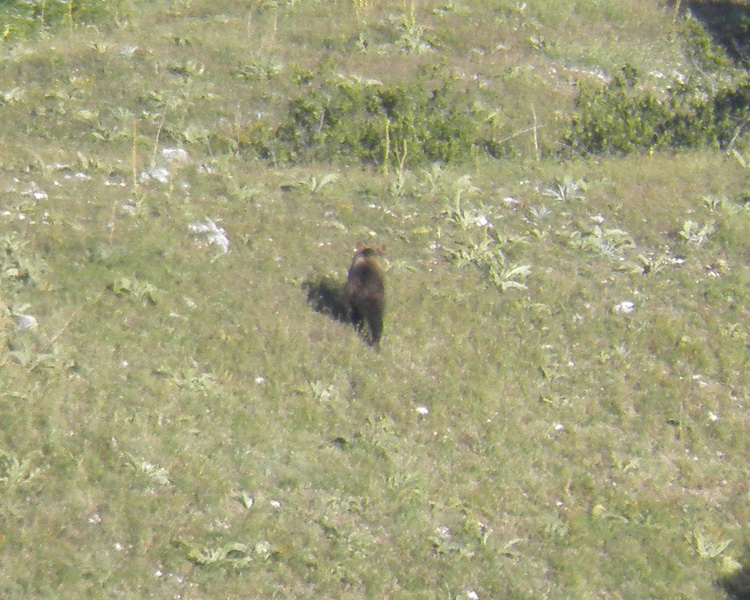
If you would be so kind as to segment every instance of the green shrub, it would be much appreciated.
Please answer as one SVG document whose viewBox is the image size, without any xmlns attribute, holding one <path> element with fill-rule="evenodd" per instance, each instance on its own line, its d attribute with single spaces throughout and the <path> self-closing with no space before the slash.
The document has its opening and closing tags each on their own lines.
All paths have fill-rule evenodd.
<svg viewBox="0 0 750 600">
<path fill-rule="evenodd" d="M 702 25 L 688 13 L 686 18 L 681 22 L 678 34 L 682 43 L 683 50 L 689 59 L 705 72 L 713 72 L 730 66 L 731 62 L 721 48 L 717 46 Z"/>
<path fill-rule="evenodd" d="M 374 81 L 339 77 L 301 78 L 299 95 L 289 102 L 285 114 L 276 126 L 257 127 L 249 136 L 251 146 L 263 157 L 282 162 L 332 161 L 415 166 L 435 162 L 449 163 L 467 161 L 478 151 L 502 153 L 501 145 L 493 144 L 492 126 L 485 110 L 479 107 L 468 90 L 460 88 L 455 80 L 443 75 L 434 79 L 422 74 L 414 82 L 389 84 Z"/>
<path fill-rule="evenodd" d="M 698 21 L 688 17 L 682 23 L 678 33 L 685 53 L 691 64 L 697 67 L 694 76 L 678 79 L 663 91 L 647 85 L 633 67 L 626 65 L 607 85 L 582 84 L 576 103 L 576 112 L 562 141 L 568 147 L 582 154 L 626 153 L 665 148 L 694 148 L 713 145 L 726 146 L 743 133 L 748 121 L 748 108 L 750 104 L 750 85 L 745 71 L 735 70 L 723 51 L 715 45 L 708 34 Z"/>
<path fill-rule="evenodd" d="M 12 0 L 0 3 L 0 39 L 5 40 L 23 39 L 41 28 L 50 27 L 57 27 L 61 24 L 68 26 L 101 20 L 102 15 L 108 12 L 117 12 L 120 2 L 102 2 L 98 0 L 64 0 L 60 1 L 40 0 Z"/>
<path fill-rule="evenodd" d="M 745 80 L 716 91 L 693 80 L 677 83 L 662 93 L 641 86 L 637 73 L 630 67 L 626 67 L 605 86 L 582 85 L 576 104 L 576 112 L 563 139 L 565 145 L 580 153 L 606 154 L 611 153 L 625 153 L 664 148 L 695 148 L 712 145 L 726 146 L 742 132 L 742 124 L 747 121 L 750 96 L 750 86 Z"/>
</svg>

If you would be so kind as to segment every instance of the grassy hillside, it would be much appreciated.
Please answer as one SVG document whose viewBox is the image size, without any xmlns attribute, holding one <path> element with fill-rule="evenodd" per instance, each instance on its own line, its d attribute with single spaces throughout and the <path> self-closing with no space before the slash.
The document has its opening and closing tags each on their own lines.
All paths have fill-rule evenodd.
<svg viewBox="0 0 750 600">
<path fill-rule="evenodd" d="M 750 152 L 743 135 L 743 72 L 708 35 L 716 30 L 656 2 L 447 1 L 125 1 L 109 3 L 4 3 L 0 71 L 0 430 L 0 589 L 6 598 L 449 598 L 453 599 L 746 598 L 750 590 L 748 479 L 750 446 L 748 245 Z M 353 248 L 359 240 L 387 245 L 388 310 L 381 353 L 376 353 L 313 292 L 340 291 Z M 660 121 L 630 130 L 659 112 L 705 128 L 691 143 Z M 588 153 L 582 122 L 633 147 Z M 606 88 L 620 74 L 638 73 L 632 82 Z M 581 89 L 602 102 L 581 102 Z"/>
</svg>

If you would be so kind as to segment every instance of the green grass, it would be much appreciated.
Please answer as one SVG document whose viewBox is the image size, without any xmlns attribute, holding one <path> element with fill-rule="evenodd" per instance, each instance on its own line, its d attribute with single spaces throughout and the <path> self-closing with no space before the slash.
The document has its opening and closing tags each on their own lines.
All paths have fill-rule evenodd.
<svg viewBox="0 0 750 600">
<path fill-rule="evenodd" d="M 0 589 L 7 598 L 235 598 L 280 596 L 306 598 L 739 598 L 747 570 L 748 383 L 747 157 L 741 137 L 729 153 L 713 149 L 561 160 L 559 140 L 574 111 L 575 78 L 597 70 L 612 76 L 626 57 L 642 70 L 688 69 L 670 10 L 635 0 L 622 9 L 599 2 L 579 2 L 567 10 L 554 3 L 414 2 L 193 2 L 125 3 L 92 19 L 38 23 L 2 46 L 0 97 L 3 120 L 0 190 Z M 434 64 L 453 74 L 473 100 L 495 115 L 496 136 L 507 139 L 507 158 L 495 160 L 477 152 L 451 165 L 324 163 L 260 160 L 248 140 L 258 128 L 281 123 L 305 73 L 342 74 L 403 86 Z M 310 281 L 342 286 L 354 244 L 360 240 L 387 244 L 388 307 L 381 353 L 374 353 L 350 326 L 307 304 Z M 192 227 L 210 222 L 227 235 L 229 252 Z M 174 147 L 186 150 L 190 160 L 171 159 Z M 618 47 L 600 42 L 608 31 Z"/>
</svg>

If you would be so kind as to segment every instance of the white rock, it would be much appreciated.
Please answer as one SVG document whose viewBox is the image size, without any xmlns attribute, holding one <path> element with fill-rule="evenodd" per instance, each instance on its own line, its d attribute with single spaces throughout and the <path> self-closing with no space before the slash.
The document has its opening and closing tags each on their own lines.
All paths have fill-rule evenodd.
<svg viewBox="0 0 750 600">
<path fill-rule="evenodd" d="M 20 330 L 36 330 L 38 327 L 38 323 L 35 317 L 28 315 L 22 314 L 18 314 L 14 316 L 17 328 Z"/>
<path fill-rule="evenodd" d="M 144 182 L 153 179 L 161 183 L 168 183 L 170 177 L 170 173 L 168 169 L 164 167 L 157 167 L 143 172 L 140 174 L 139 181 Z"/>
<path fill-rule="evenodd" d="M 615 313 L 628 314 L 632 313 L 635 309 L 635 304 L 631 301 L 622 301 L 614 306 L 613 309 Z"/>
<path fill-rule="evenodd" d="M 185 165 L 190 164 L 192 160 L 188 152 L 181 148 L 164 148 L 161 153 L 163 158 L 170 164 L 177 165 Z"/>
<path fill-rule="evenodd" d="M 225 253 L 229 252 L 229 247 L 230 243 L 226 231 L 222 228 L 216 225 L 211 219 L 207 217 L 204 222 L 195 222 L 188 225 L 188 228 L 198 237 L 204 237 L 208 243 L 216 245 Z"/>
</svg>

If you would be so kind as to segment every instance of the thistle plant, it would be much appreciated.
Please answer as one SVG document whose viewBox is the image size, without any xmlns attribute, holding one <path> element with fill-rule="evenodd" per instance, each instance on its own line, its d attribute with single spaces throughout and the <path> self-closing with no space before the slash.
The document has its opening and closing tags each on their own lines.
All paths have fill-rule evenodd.
<svg viewBox="0 0 750 600">
<path fill-rule="evenodd" d="M 701 558 L 706 559 L 714 559 L 719 557 L 729 546 L 732 542 L 732 539 L 717 541 L 712 539 L 707 536 L 700 530 L 696 530 L 688 538 L 694 545 L 696 551 Z"/>
<path fill-rule="evenodd" d="M 483 238 L 479 241 L 467 240 L 447 249 L 448 254 L 459 269 L 471 265 L 485 272 L 492 283 L 501 291 L 506 291 L 510 289 L 526 289 L 525 280 L 531 273 L 531 267 L 527 265 L 508 265 L 506 255 L 501 248 L 507 240 L 502 240 L 498 235 L 490 236 L 485 228 Z"/>
<path fill-rule="evenodd" d="M 579 248 L 584 250 L 596 252 L 612 260 L 618 260 L 622 259 L 623 251 L 627 249 L 635 248 L 635 243 L 631 235 L 623 230 L 615 228 L 608 228 L 604 229 L 597 225 L 589 231 L 579 231 L 573 232 L 570 236 L 570 242 L 573 247 Z"/>
<path fill-rule="evenodd" d="M 399 39 L 399 43 L 404 52 L 411 54 L 421 54 L 432 49 L 432 47 L 428 42 L 424 40 L 425 27 L 418 22 L 416 18 L 414 2 L 412 0 L 408 14 L 404 14 L 399 25 L 401 32 Z"/>
<path fill-rule="evenodd" d="M 699 247 L 703 245 L 708 239 L 709 235 L 715 231 L 715 224 L 710 222 L 702 226 L 698 223 L 689 219 L 684 221 L 682 229 L 678 234 L 686 243 Z"/>
<path fill-rule="evenodd" d="M 37 453 L 33 453 L 29 455 L 22 457 L 10 453 L 0 452 L 0 484 L 13 487 L 30 481 L 38 476 L 42 471 L 42 468 L 33 466 L 34 458 Z"/>
<path fill-rule="evenodd" d="M 549 209 L 543 205 L 538 206 L 540 207 L 531 207 L 530 210 L 531 215 L 537 223 L 546 220 L 554 213 Z"/>
<path fill-rule="evenodd" d="M 553 185 L 548 187 L 543 191 L 543 195 L 554 199 L 560 202 L 565 202 L 573 200 L 584 200 L 587 186 L 586 182 L 582 179 L 575 181 L 571 176 L 567 175 L 560 181 L 556 181 Z"/>
<path fill-rule="evenodd" d="M 123 457 L 127 465 L 134 469 L 136 473 L 157 484 L 164 486 L 170 485 L 169 473 L 167 469 L 159 465 L 147 461 L 128 452 L 124 452 Z"/>
<path fill-rule="evenodd" d="M 458 224 L 464 230 L 472 225 L 489 226 L 489 221 L 486 216 L 487 211 L 484 206 L 476 207 L 470 202 L 464 202 L 463 199 L 464 194 L 478 191 L 476 187 L 472 184 L 470 176 L 466 175 L 458 179 L 453 185 L 453 201 L 443 211 L 443 216 L 448 220 Z"/>
<path fill-rule="evenodd" d="M 510 289 L 527 289 L 525 282 L 526 278 L 531 274 L 531 267 L 528 265 L 516 265 L 506 268 L 498 269 L 492 264 L 489 269 L 489 275 L 491 280 L 500 291 L 504 292 Z"/>
</svg>

